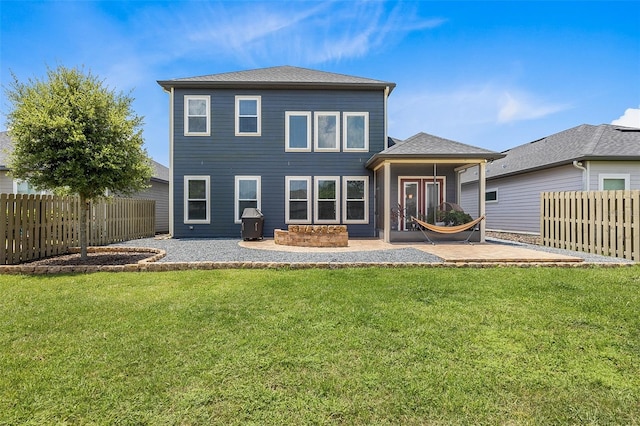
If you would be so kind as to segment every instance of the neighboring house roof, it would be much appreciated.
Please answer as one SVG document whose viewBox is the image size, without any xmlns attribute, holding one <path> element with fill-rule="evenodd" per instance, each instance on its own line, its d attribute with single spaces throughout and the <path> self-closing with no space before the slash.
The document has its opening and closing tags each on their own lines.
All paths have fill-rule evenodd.
<svg viewBox="0 0 640 426">
<path fill-rule="evenodd" d="M 415 159 L 419 158 L 434 159 L 484 159 L 489 160 L 504 157 L 500 153 L 469 145 L 428 134 L 421 132 L 403 141 L 393 139 L 396 143 L 392 146 L 379 153 L 375 154 L 366 164 L 367 167 L 374 167 L 381 162 L 388 159 Z"/>
<path fill-rule="evenodd" d="M 226 87 L 261 88 L 292 88 L 299 89 L 328 88 L 351 89 L 383 89 L 387 87 L 391 90 L 396 87 L 394 83 L 359 77 L 289 66 L 279 66 L 267 68 L 201 76 L 158 81 L 159 85 L 168 90 L 172 87 L 190 88 L 205 87 L 213 87 L 222 88 Z"/>
<path fill-rule="evenodd" d="M 0 171 L 5 171 L 9 170 L 8 165 L 9 156 L 12 151 L 13 147 L 12 142 L 9 136 L 7 131 L 2 131 L 0 134 Z"/>
<path fill-rule="evenodd" d="M 574 161 L 587 161 L 591 160 L 610 161 L 640 161 L 640 128 L 634 128 L 603 124 L 599 126 L 584 124 L 502 152 L 507 155 L 487 166 L 486 175 L 487 179 L 528 172 L 572 163 Z"/>
<path fill-rule="evenodd" d="M 7 131 L 2 131 L 0 134 L 0 171 L 6 171 L 10 170 L 8 166 L 8 161 L 13 149 L 13 144 L 11 139 L 9 136 Z M 167 182 L 169 181 L 169 169 L 165 166 L 151 159 L 153 172 L 152 173 L 152 180 Z"/>
<path fill-rule="evenodd" d="M 156 181 L 169 183 L 169 168 L 159 163 L 154 160 L 151 160 L 153 170 L 151 179 Z"/>
</svg>

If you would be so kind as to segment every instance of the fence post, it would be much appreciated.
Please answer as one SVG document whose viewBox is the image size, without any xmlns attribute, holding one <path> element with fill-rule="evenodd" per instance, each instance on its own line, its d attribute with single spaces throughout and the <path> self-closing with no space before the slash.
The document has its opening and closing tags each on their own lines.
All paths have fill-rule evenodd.
<svg viewBox="0 0 640 426">
<path fill-rule="evenodd" d="M 9 203 L 7 194 L 0 194 L 0 238 L 2 238 L 2 241 L 0 245 L 0 264 L 5 264 L 9 263 L 7 258 L 9 239 L 9 223 L 10 217 L 8 213 L 8 205 Z"/>
<path fill-rule="evenodd" d="M 632 242 L 632 250 L 631 254 L 626 258 L 636 262 L 640 262 L 640 190 L 636 191 L 632 191 L 630 198 L 631 204 L 632 204 L 629 222 L 631 222 L 631 226 Z"/>
</svg>

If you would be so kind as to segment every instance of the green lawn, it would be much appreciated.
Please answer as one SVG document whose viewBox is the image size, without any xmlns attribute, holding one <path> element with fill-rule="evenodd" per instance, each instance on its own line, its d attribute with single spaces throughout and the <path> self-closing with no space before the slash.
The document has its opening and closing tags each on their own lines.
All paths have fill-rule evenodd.
<svg viewBox="0 0 640 426">
<path fill-rule="evenodd" d="M 0 424 L 552 424 L 640 424 L 640 266 L 625 268 L 559 269 L 551 268 L 438 269 L 238 270 L 51 276 L 0 276 Z"/>
</svg>

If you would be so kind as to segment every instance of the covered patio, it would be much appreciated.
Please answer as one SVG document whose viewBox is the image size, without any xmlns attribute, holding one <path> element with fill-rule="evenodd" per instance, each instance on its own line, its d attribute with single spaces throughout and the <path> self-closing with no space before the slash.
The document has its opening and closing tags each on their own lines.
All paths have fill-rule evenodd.
<svg viewBox="0 0 640 426">
<path fill-rule="evenodd" d="M 504 157 L 503 154 L 453 141 L 424 133 L 419 133 L 403 141 L 399 141 L 371 158 L 365 166 L 374 172 L 374 202 L 376 226 L 380 237 L 384 242 L 411 242 L 424 241 L 426 238 L 412 219 L 412 216 L 430 224 L 442 225 L 443 212 L 456 208 L 462 204 L 460 175 L 471 167 L 478 166 L 478 193 L 472 202 L 477 204 L 479 216 L 485 215 L 485 166 L 488 161 Z M 469 230 L 454 234 L 442 234 L 431 231 L 425 231 L 432 241 L 465 241 L 473 230 Z M 485 242 L 485 223 L 481 220 L 470 241 Z"/>
</svg>

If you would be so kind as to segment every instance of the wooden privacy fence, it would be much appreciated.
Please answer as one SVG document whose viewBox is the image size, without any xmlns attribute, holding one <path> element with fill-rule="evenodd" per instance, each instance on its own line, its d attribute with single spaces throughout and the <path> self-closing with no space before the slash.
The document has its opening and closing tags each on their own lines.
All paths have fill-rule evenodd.
<svg viewBox="0 0 640 426">
<path fill-rule="evenodd" d="M 0 264 L 14 264 L 67 253 L 69 248 L 79 246 L 79 227 L 80 203 L 77 197 L 42 195 L 0 194 Z M 103 245 L 141 238 L 155 236 L 155 200 L 113 198 L 90 204 L 87 225 L 87 239 L 90 246 Z"/>
<path fill-rule="evenodd" d="M 627 191 L 619 191 L 543 192 L 541 196 L 541 216 L 540 232 L 543 245 L 547 246 L 623 258 L 634 261 L 640 261 L 640 190 Z"/>
</svg>

